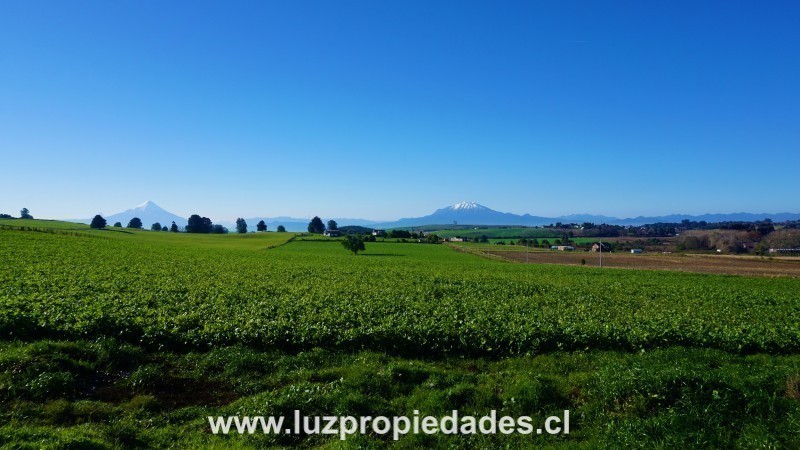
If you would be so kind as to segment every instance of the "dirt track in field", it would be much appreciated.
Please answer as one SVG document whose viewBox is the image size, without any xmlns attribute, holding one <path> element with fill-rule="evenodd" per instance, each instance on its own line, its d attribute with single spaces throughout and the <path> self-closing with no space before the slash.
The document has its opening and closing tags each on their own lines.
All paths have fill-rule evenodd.
<svg viewBox="0 0 800 450">
<path fill-rule="evenodd" d="M 694 254 L 657 254 L 603 253 L 603 267 L 616 268 L 658 270 L 671 270 L 692 272 L 757 276 L 779 276 L 800 277 L 800 258 L 777 258 L 773 259 L 749 256 L 710 255 Z M 528 263 L 543 264 L 581 265 L 584 259 L 587 267 L 599 267 L 599 254 L 594 252 L 576 252 L 538 251 L 528 253 Z M 488 252 L 493 256 L 525 263 L 526 259 L 526 252 Z"/>
</svg>

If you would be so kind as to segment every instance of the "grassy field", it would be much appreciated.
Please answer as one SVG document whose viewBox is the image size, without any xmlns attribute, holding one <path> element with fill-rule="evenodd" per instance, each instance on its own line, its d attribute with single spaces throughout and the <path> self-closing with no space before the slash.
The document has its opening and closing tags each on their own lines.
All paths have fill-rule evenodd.
<svg viewBox="0 0 800 450">
<path fill-rule="evenodd" d="M 513 415 L 547 416 L 569 409 L 573 417 L 571 435 L 406 436 L 397 443 L 403 448 L 436 447 L 484 448 L 569 447 L 792 447 L 800 444 L 800 280 L 515 264 L 455 251 L 448 246 L 410 243 L 367 243 L 367 251 L 354 257 L 334 241 L 290 241 L 292 233 L 202 236 L 149 231 L 68 229 L 44 231 L 48 224 L 36 220 L 30 231 L 0 230 L 0 378 L 0 445 L 27 447 L 121 448 L 126 447 L 257 447 L 276 446 L 337 447 L 336 438 L 315 436 L 216 436 L 209 433 L 207 414 L 283 414 L 297 408 L 309 414 L 396 415 L 419 411 L 440 416 L 452 409 L 482 415 L 493 409 Z M 351 437 L 351 446 L 382 447 L 393 443 L 382 435 Z"/>
<path fill-rule="evenodd" d="M 169 247 L 177 246 L 195 248 L 242 249 L 249 250 L 270 248 L 285 243 L 299 233 L 281 233 L 273 232 L 238 234 L 232 233 L 222 235 L 178 233 L 124 228 L 108 227 L 104 229 L 92 229 L 87 225 L 68 222 L 15 219 L 0 219 L 0 229 L 6 228 L 12 231 L 20 228 L 53 234 L 68 235 L 77 235 L 144 244 L 162 245 Z"/>
</svg>

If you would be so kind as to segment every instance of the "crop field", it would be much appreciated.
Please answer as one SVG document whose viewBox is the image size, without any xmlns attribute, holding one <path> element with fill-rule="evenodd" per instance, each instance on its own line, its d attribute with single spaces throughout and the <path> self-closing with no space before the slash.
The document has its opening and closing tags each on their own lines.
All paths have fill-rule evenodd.
<svg viewBox="0 0 800 450">
<path fill-rule="evenodd" d="M 512 263 L 456 251 L 445 245 L 367 242 L 366 251 L 354 257 L 336 241 L 297 240 L 292 233 L 197 235 L 117 229 L 44 232 L 47 222 L 37 221 L 28 230 L 0 229 L 0 416 L 0 445 L 39 447 L 222 447 L 261 448 L 268 446 L 338 447 L 337 437 L 268 435 L 226 436 L 210 434 L 206 416 L 224 414 L 283 414 L 298 408 L 306 413 L 367 415 L 442 414 L 453 409 L 482 415 L 493 409 L 514 415 L 547 416 L 569 408 L 574 420 L 569 436 L 492 435 L 488 436 L 408 435 L 396 443 L 401 447 L 512 448 L 551 446 L 731 447 L 800 446 L 800 279 L 752 277 Z M 352 436 L 347 445 L 382 448 L 394 442 L 382 435 Z"/>
<path fill-rule="evenodd" d="M 775 258 L 755 256 L 673 253 L 662 254 L 657 252 L 634 255 L 627 252 L 603 252 L 603 267 L 608 268 L 617 268 L 647 270 L 664 270 L 703 273 L 773 277 L 787 277 L 800 278 L 800 257 L 779 257 Z M 488 246 L 484 245 L 467 247 L 478 253 L 485 253 L 518 262 L 527 262 L 531 264 L 550 264 L 578 266 L 583 265 L 594 267 L 599 266 L 600 255 L 596 252 L 574 251 L 564 252 L 538 249 L 527 251 L 523 246 Z"/>
</svg>

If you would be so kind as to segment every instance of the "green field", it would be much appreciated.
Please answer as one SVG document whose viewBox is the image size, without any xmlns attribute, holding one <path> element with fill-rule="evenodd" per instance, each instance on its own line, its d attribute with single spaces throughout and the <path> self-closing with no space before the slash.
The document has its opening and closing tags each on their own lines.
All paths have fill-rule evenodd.
<svg viewBox="0 0 800 450">
<path fill-rule="evenodd" d="M 0 445 L 113 448 L 134 446 L 189 447 L 338 446 L 336 438 L 313 436 L 213 436 L 204 416 L 223 414 L 281 414 L 298 408 L 307 413 L 368 415 L 443 414 L 452 409 L 479 414 L 495 409 L 514 415 L 546 416 L 569 408 L 574 419 L 569 436 L 406 436 L 398 442 L 405 448 L 444 446 L 475 448 L 554 446 L 729 447 L 800 446 L 800 280 L 510 264 L 456 251 L 445 245 L 367 242 L 366 251 L 354 257 L 335 241 L 291 240 L 293 233 L 197 235 L 117 229 L 95 230 L 33 220 L 29 230 L 0 229 L 0 381 L 0 399 L 3 405 Z M 351 437 L 352 446 L 381 447 L 391 443 L 384 436 Z M 0 224 L 20 226 L 15 219 Z"/>
</svg>

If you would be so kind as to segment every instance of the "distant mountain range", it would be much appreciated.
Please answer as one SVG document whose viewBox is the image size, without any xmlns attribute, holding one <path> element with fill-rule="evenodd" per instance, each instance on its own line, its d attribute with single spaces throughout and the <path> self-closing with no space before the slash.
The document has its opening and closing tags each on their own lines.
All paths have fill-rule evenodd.
<svg viewBox="0 0 800 450">
<path fill-rule="evenodd" d="M 688 215 L 675 214 L 664 216 L 641 216 L 633 218 L 619 218 L 599 215 L 577 214 L 554 217 L 535 216 L 528 214 L 519 215 L 511 213 L 499 212 L 474 202 L 461 202 L 454 205 L 439 209 L 428 215 L 414 218 L 405 218 L 391 222 L 381 222 L 363 219 L 341 218 L 333 218 L 339 226 L 354 225 L 381 229 L 422 226 L 427 225 L 449 225 L 453 224 L 466 225 L 539 226 L 560 223 L 576 223 L 591 222 L 596 224 L 625 225 L 639 225 L 663 222 L 668 223 L 676 223 L 685 220 L 713 222 L 740 221 L 752 222 L 769 218 L 775 222 L 783 222 L 789 220 L 800 220 L 800 213 L 743 213 Z M 120 221 L 124 227 L 132 217 L 139 217 L 146 229 L 156 222 L 168 226 L 173 222 L 182 227 L 187 224 L 187 219 L 166 211 L 150 200 L 137 207 L 105 217 L 109 225 Z M 306 231 L 309 219 L 286 217 L 253 217 L 245 218 L 250 230 L 255 230 L 256 224 L 263 219 L 269 230 L 276 230 L 278 225 L 283 225 L 287 231 Z M 214 221 L 231 229 L 235 228 L 235 223 L 227 221 Z M 92 219 L 81 219 L 74 222 L 90 223 Z"/>
<path fill-rule="evenodd" d="M 800 213 L 763 213 L 757 214 L 749 213 L 707 214 L 694 216 L 677 214 L 665 216 L 637 217 L 624 219 L 600 215 L 578 214 L 554 217 L 533 216 L 529 214 L 519 215 L 496 211 L 474 202 L 461 202 L 454 205 L 437 210 L 430 215 L 414 218 L 405 218 L 392 222 L 373 224 L 377 228 L 389 228 L 410 227 L 428 225 L 446 225 L 455 223 L 465 225 L 502 225 L 539 226 L 560 223 L 576 223 L 591 222 L 596 224 L 623 225 L 639 225 L 663 222 L 677 223 L 685 219 L 696 221 L 716 222 L 733 221 L 757 221 L 769 218 L 776 222 L 782 222 L 788 220 L 800 220 Z"/>
</svg>

